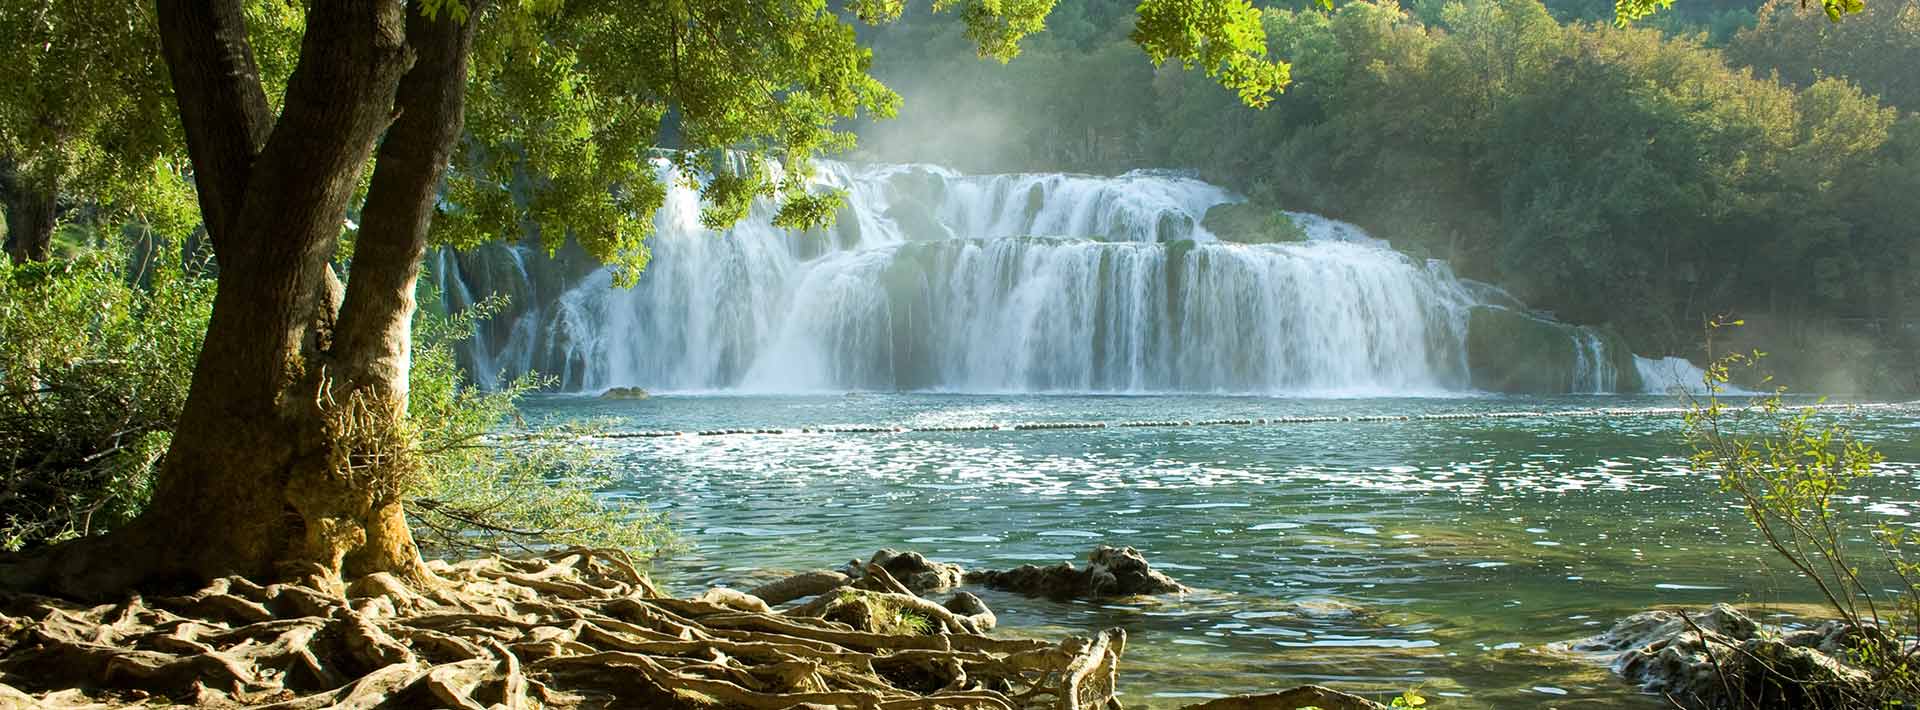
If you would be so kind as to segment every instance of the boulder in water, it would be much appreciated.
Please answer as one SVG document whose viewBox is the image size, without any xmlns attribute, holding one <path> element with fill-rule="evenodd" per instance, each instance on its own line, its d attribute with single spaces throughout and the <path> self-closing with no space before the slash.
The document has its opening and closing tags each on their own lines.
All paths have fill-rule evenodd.
<svg viewBox="0 0 1920 710">
<path fill-rule="evenodd" d="M 955 238 L 952 230 L 937 219 L 934 207 L 911 197 L 902 197 L 889 206 L 884 214 L 899 228 L 903 237 L 909 240 L 947 240 Z"/>
<path fill-rule="evenodd" d="M 1644 392 L 1646 388 L 1639 371 L 1638 359 L 1625 338 L 1610 327 L 1601 327 L 1594 330 L 1602 345 L 1603 355 L 1613 369 L 1615 378 L 1612 391 L 1619 393 L 1637 393 Z"/>
<path fill-rule="evenodd" d="M 1061 599 L 1081 598 L 1086 599 L 1179 593 L 1191 591 L 1187 587 L 1151 567 L 1143 555 L 1131 547 L 1118 548 L 1102 545 L 1090 551 L 1086 568 L 1076 568 L 1069 562 L 1047 567 L 1028 565 L 1005 571 L 991 570 L 969 573 L 965 579 L 999 589 L 1027 595 Z"/>
<path fill-rule="evenodd" d="M 638 387 L 613 387 L 602 393 L 599 398 L 609 400 L 644 400 L 650 398 L 650 394 L 646 389 Z"/>
<path fill-rule="evenodd" d="M 1496 306 L 1518 311 L 1523 311 L 1527 309 L 1526 305 L 1505 289 L 1490 283 L 1459 277 L 1458 282 L 1461 286 L 1478 303 Z"/>
<path fill-rule="evenodd" d="M 850 561 L 846 571 L 848 575 L 855 578 L 864 577 L 866 565 L 877 565 L 885 570 L 909 590 L 918 595 L 947 590 L 962 584 L 967 574 L 959 565 L 932 561 L 915 551 L 898 552 L 890 549 L 881 549 L 874 554 L 864 566 L 857 561 Z"/>
<path fill-rule="evenodd" d="M 1194 705 L 1185 706 L 1182 710 L 1384 710 L 1388 707 L 1358 696 L 1316 685 L 1306 685 L 1274 693 L 1239 695 L 1216 699 Z"/>
<path fill-rule="evenodd" d="M 1500 307 L 1481 306 L 1472 308 L 1469 318 L 1467 344 L 1469 368 L 1472 384 L 1476 389 L 1512 393 L 1557 394 L 1571 391 L 1573 384 L 1574 342 L 1567 328 L 1561 324 Z"/>
<path fill-rule="evenodd" d="M 937 218 L 938 208 L 946 198 L 947 178 L 926 168 L 910 167 L 890 175 L 886 180 L 887 207 L 884 213 L 900 230 L 904 238 L 910 240 L 944 240 L 956 238 L 954 232 Z M 850 244 L 841 248 L 851 248 Z"/>
<path fill-rule="evenodd" d="M 1840 660 L 1846 649 L 1866 637 L 1856 628 L 1836 621 L 1784 634 L 1760 625 L 1730 605 L 1718 604 L 1705 611 L 1691 614 L 1661 610 L 1643 612 L 1623 619 L 1606 633 L 1558 645 L 1568 651 L 1609 658 L 1611 670 L 1650 693 L 1666 696 L 1683 708 L 1755 707 L 1855 707 L 1873 680 L 1869 674 Z"/>
</svg>

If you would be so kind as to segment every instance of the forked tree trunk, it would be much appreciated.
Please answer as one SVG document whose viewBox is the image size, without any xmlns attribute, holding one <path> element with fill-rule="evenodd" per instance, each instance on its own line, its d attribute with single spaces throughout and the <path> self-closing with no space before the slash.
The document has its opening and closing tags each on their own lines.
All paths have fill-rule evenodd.
<svg viewBox="0 0 1920 710">
<path fill-rule="evenodd" d="M 200 189 L 199 197 L 221 271 L 212 317 L 182 417 L 147 511 L 121 531 L 59 550 L 43 586 L 81 597 L 116 594 L 134 586 L 196 582 L 228 574 L 316 581 L 332 586 L 357 575 L 387 571 L 416 582 L 426 577 L 399 504 L 409 470 L 404 419 L 412 292 L 438 181 L 458 133 L 473 21 L 427 20 L 401 0 L 313 0 L 297 69 L 289 81 L 282 113 L 271 126 L 246 38 L 240 0 L 160 0 L 161 32 Z M 383 133 L 350 280 L 343 290 L 330 267 L 354 185 Z"/>
<path fill-rule="evenodd" d="M 417 11 L 409 13 L 407 36 L 418 60 L 398 86 L 397 117 L 381 144 L 361 218 L 362 226 L 332 349 L 342 375 L 335 396 L 359 396 L 378 407 L 373 416 L 396 423 L 405 422 L 416 283 L 424 257 L 437 188 L 462 130 L 469 51 L 476 21 L 457 24 L 447 17 L 432 21 Z M 381 474 L 390 480 L 379 485 L 382 495 L 371 502 L 367 543 L 348 553 L 342 571 L 347 577 L 381 571 L 404 571 L 416 578 L 420 559 L 405 518 L 399 490 L 390 487 L 412 471 L 408 460 Z M 478 14 L 481 2 L 468 0 L 469 18 Z"/>
</svg>

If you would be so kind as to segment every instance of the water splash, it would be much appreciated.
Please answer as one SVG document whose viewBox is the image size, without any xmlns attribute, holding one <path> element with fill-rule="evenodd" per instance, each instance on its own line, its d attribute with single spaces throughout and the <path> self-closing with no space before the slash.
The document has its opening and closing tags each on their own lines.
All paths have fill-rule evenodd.
<svg viewBox="0 0 1920 710">
<path fill-rule="evenodd" d="M 1686 359 L 1678 357 L 1668 357 L 1656 359 L 1635 356 L 1635 364 L 1643 384 L 1644 391 L 1655 394 L 1704 393 L 1706 389 L 1703 370 Z M 1745 390 L 1728 389 L 1730 393 L 1741 393 Z"/>
</svg>

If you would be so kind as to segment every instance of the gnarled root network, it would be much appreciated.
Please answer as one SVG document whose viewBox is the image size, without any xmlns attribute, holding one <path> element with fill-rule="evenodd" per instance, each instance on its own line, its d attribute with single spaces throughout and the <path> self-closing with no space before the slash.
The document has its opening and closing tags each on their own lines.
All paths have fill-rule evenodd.
<svg viewBox="0 0 1920 710">
<path fill-rule="evenodd" d="M 935 621 L 917 633 L 878 633 L 800 613 L 773 614 L 759 598 L 720 589 L 693 601 L 663 596 L 618 552 L 572 548 L 529 560 L 493 559 L 429 564 L 444 583 L 420 590 L 379 574 L 357 581 L 342 598 L 296 584 L 259 585 L 238 577 L 219 580 L 195 594 L 177 597 L 133 597 L 116 604 L 86 606 L 52 598 L 17 595 L 0 601 L 0 706 L 64 708 L 129 706 L 161 701 L 207 707 L 260 706 L 279 709 L 403 707 L 499 708 L 572 707 L 717 707 L 763 709 L 821 706 L 907 710 L 923 708 L 1103 708 L 1113 704 L 1114 678 L 1126 637 L 1118 629 L 1055 644 L 978 635 L 983 620 L 889 589 L 870 591 Z"/>
</svg>

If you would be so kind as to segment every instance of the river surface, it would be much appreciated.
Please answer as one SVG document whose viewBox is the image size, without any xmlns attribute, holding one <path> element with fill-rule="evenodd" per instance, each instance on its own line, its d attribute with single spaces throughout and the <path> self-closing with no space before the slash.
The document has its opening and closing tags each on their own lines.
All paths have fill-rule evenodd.
<svg viewBox="0 0 1920 710">
<path fill-rule="evenodd" d="M 1711 478 L 1688 471 L 1677 416 L 1488 418 L 1222 426 L 921 433 L 692 436 L 612 440 L 625 481 L 608 495 L 637 499 L 670 516 L 690 548 L 655 564 L 655 575 L 683 594 L 714 585 L 749 587 L 785 571 L 838 566 L 884 547 L 911 549 L 974 569 L 1082 560 L 1094 544 L 1133 545 L 1161 569 L 1200 591 L 1181 598 L 1106 604 L 1051 602 L 974 589 L 999 613 L 1002 634 L 1055 637 L 1120 626 L 1130 634 L 1121 686 L 1129 706 L 1172 707 L 1206 697 L 1316 683 L 1374 692 L 1417 686 L 1439 707 L 1661 707 L 1597 666 L 1550 652 L 1544 644 L 1596 633 L 1623 615 L 1653 607 L 1741 600 L 1790 610 L 1812 599 L 1759 547 L 1742 516 Z M 862 424 L 907 427 L 1034 422 L 1454 414 L 1673 406 L 1671 398 L 1650 397 L 1293 399 L 1272 397 L 865 394 L 805 396 L 666 395 L 633 402 L 555 395 L 526 402 L 528 419 L 598 419 L 617 430 L 792 428 Z M 1882 449 L 1889 459 L 1848 504 L 1859 519 L 1906 525 L 1920 507 L 1920 410 L 1900 409 L 1847 414 L 1859 433 Z"/>
</svg>

